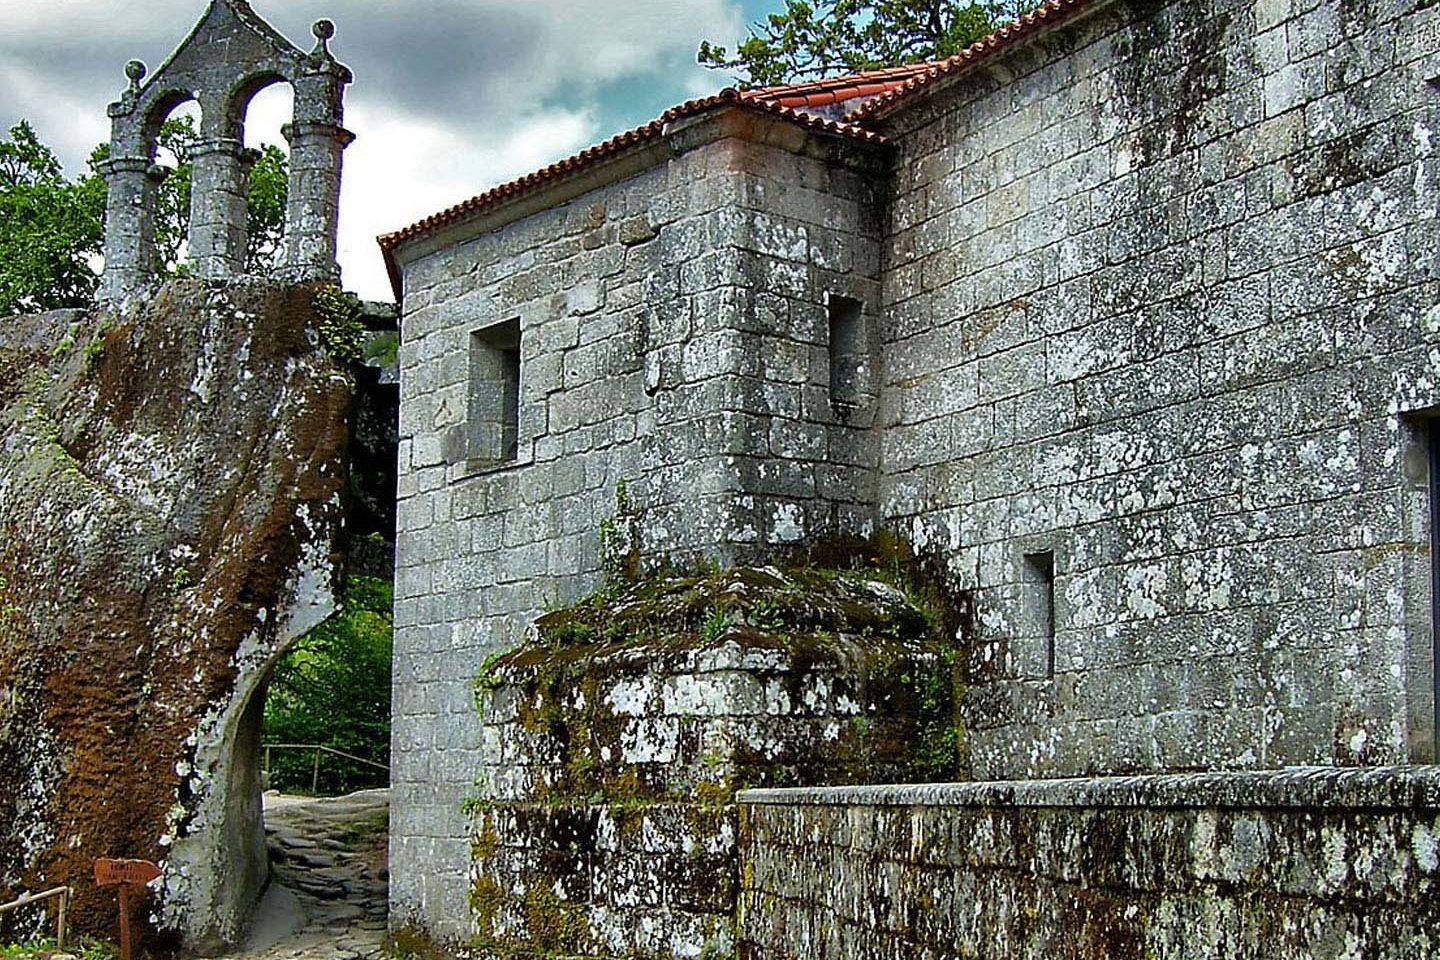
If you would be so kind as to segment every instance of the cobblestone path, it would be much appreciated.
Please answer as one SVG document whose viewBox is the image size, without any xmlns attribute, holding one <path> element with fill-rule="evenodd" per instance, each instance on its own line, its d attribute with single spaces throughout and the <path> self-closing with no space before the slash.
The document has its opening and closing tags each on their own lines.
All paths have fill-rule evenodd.
<svg viewBox="0 0 1440 960">
<path fill-rule="evenodd" d="M 385 936 L 388 889 L 387 843 L 388 829 L 388 790 L 371 790 L 336 798 L 301 798 L 267 794 L 265 798 L 266 835 L 273 876 L 245 946 L 230 956 L 236 960 L 370 960 L 381 955 Z"/>
</svg>

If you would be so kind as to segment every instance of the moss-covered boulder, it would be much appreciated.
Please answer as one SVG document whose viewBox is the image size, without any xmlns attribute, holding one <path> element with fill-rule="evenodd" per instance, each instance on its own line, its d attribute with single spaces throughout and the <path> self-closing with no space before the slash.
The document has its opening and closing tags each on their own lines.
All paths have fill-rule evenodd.
<svg viewBox="0 0 1440 960">
<path fill-rule="evenodd" d="M 66 884 L 76 888 L 75 924 L 88 933 L 114 933 L 117 900 L 91 882 L 94 857 L 136 857 L 159 861 L 166 873 L 145 913 L 145 926 L 202 948 L 237 939 L 266 875 L 256 753 L 264 678 L 288 643 L 333 612 L 354 383 L 319 335 L 313 288 L 178 282 L 123 313 L 67 310 L 0 323 L 0 897 Z M 16 937 L 33 931 L 34 917 L 0 917 Z"/>
</svg>

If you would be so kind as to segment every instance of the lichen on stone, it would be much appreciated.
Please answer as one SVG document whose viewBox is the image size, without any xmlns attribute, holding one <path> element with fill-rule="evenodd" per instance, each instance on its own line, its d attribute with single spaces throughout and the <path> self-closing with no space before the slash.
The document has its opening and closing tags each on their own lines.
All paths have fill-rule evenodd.
<svg viewBox="0 0 1440 960">
<path fill-rule="evenodd" d="M 353 381 L 316 343 L 314 288 L 174 282 L 123 311 L 66 311 L 12 319 L 0 331 L 0 577 L 5 630 L 0 639 L 0 900 L 16 890 L 71 884 L 77 889 L 75 920 L 82 933 L 113 929 L 115 900 L 83 882 L 97 856 L 137 857 L 161 862 L 167 875 L 145 906 L 145 936 L 212 944 L 236 938 L 264 876 L 263 839 L 257 857 L 239 855 L 259 832 L 258 809 L 251 820 L 243 743 L 254 692 L 295 631 L 333 612 Z"/>
</svg>

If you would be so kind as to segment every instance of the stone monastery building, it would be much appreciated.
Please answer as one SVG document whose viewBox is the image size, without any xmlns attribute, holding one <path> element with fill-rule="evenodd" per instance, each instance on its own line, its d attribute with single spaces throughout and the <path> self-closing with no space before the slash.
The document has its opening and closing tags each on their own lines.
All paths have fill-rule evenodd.
<svg viewBox="0 0 1440 960">
<path fill-rule="evenodd" d="M 1055 0 L 951 60 L 813 83 L 725 93 L 677 106 L 655 121 L 381 239 L 403 309 L 392 819 L 392 912 L 444 937 L 473 933 L 474 836 L 462 806 L 480 772 L 509 762 L 476 713 L 472 683 L 485 657 L 516 645 L 542 609 L 584 595 L 600 578 L 597 538 L 622 484 L 642 557 L 763 564 L 825 538 L 893 531 L 942 564 L 974 601 L 973 650 L 962 711 L 970 776 L 980 782 L 1208 771 L 1178 807 L 1213 802 L 1321 809 L 1436 801 L 1431 780 L 1316 781 L 1303 790 L 1226 771 L 1395 766 L 1437 760 L 1432 525 L 1440 444 L 1440 264 L 1437 259 L 1440 9 L 1406 0 Z M 1107 808 L 1123 801 L 1031 782 L 981 805 Z M 798 910 L 808 894 L 801 868 L 783 899 Z M 1315 878 L 1293 881 L 1303 896 L 1324 898 Z"/>
</svg>

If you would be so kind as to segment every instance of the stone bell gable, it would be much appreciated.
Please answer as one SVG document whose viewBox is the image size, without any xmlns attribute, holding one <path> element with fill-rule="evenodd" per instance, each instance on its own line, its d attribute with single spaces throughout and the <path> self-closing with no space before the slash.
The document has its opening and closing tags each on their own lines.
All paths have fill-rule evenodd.
<svg viewBox="0 0 1440 960">
<path fill-rule="evenodd" d="M 353 75 L 327 48 L 336 28 L 328 19 L 314 23 L 315 47 L 306 54 L 259 17 L 244 0 L 214 0 L 188 37 L 152 76 L 138 59 L 125 65 L 131 85 L 108 110 L 112 123 L 110 156 L 103 168 L 108 187 L 102 300 L 115 301 L 143 290 L 156 273 L 154 229 L 157 188 L 168 171 L 155 163 L 157 139 L 164 120 L 180 105 L 195 100 L 202 111 L 201 139 L 194 149 L 194 184 L 188 245 L 197 277 L 222 280 L 243 275 L 246 240 L 246 202 L 249 172 L 258 155 L 243 145 L 246 109 L 256 94 L 273 83 L 288 82 L 294 90 L 294 120 L 282 129 L 290 145 L 290 179 L 282 274 L 286 280 L 337 280 L 336 241 L 342 156 L 354 136 L 343 127 L 343 94 Z"/>
</svg>

